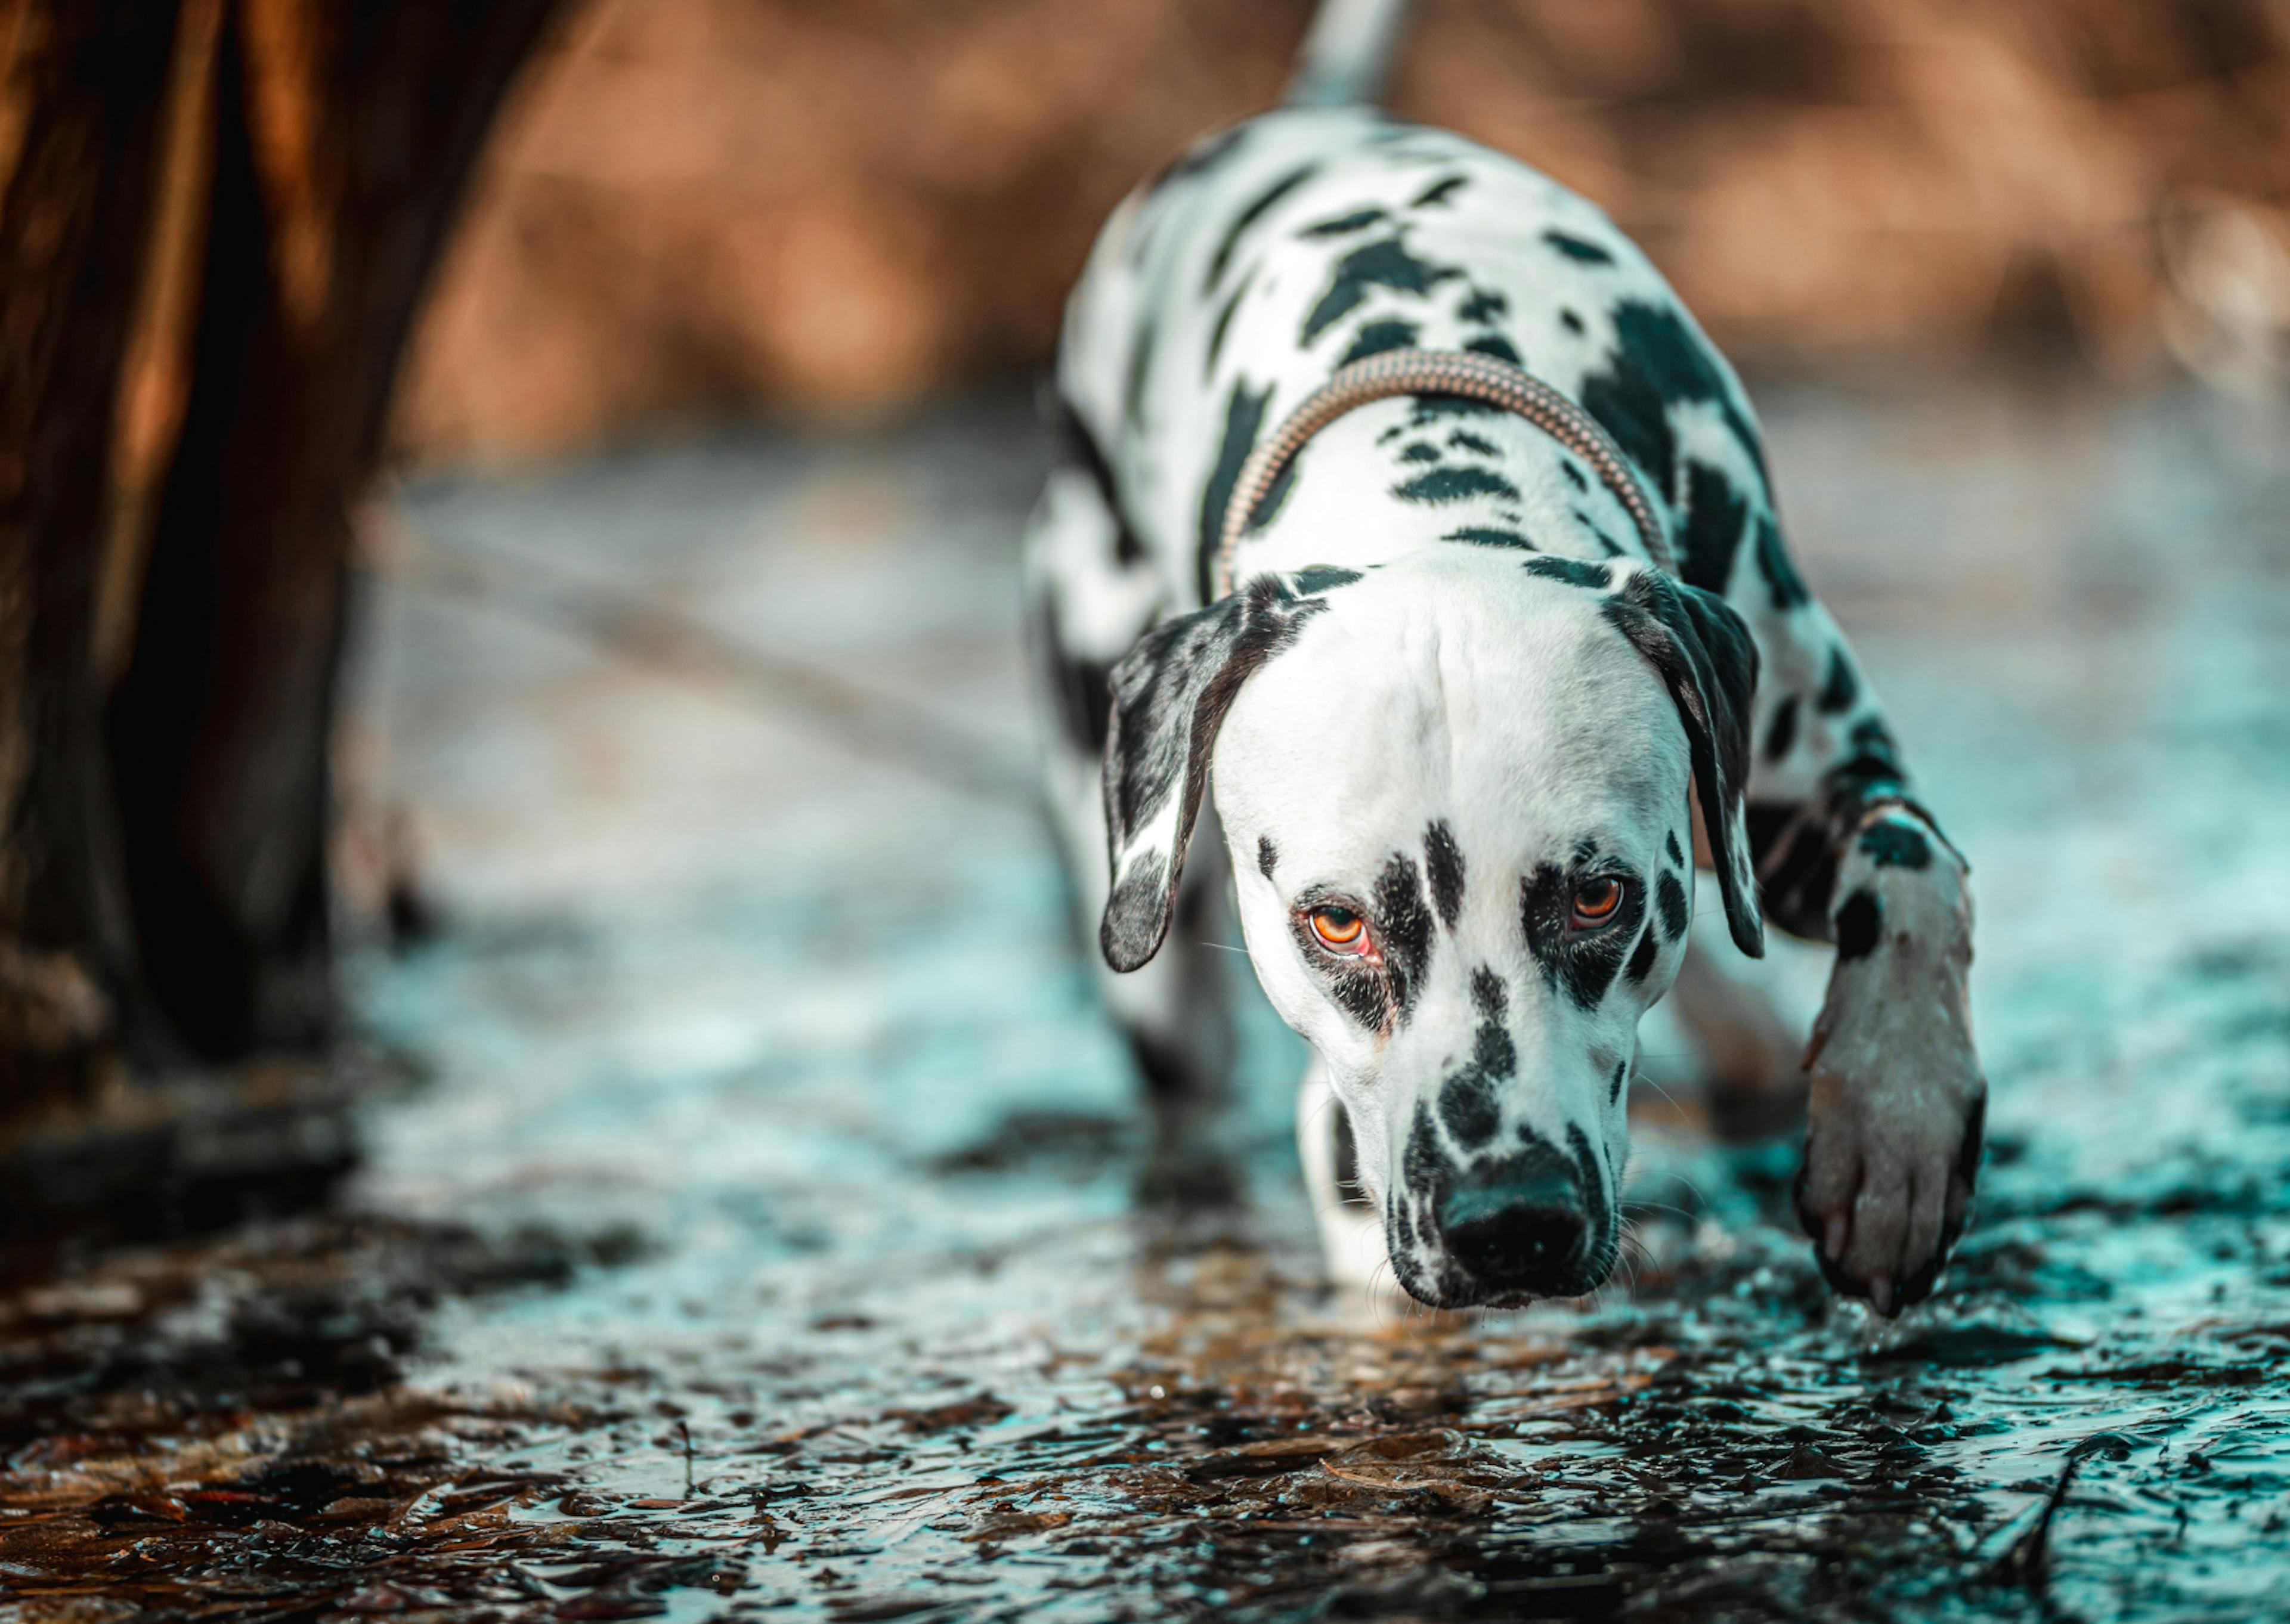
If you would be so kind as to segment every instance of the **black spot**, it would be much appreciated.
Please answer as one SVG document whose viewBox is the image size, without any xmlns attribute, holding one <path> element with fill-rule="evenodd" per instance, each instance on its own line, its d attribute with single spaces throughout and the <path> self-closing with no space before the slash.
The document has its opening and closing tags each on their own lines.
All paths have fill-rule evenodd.
<svg viewBox="0 0 2290 1624">
<path fill-rule="evenodd" d="M 1689 923 L 1689 909 L 1682 884 L 1677 876 L 1668 870 L 1660 874 L 1656 889 L 1658 908 L 1665 940 L 1675 941 L 1684 934 Z"/>
<path fill-rule="evenodd" d="M 1578 508 L 1572 510 L 1572 517 L 1587 531 L 1600 546 L 1605 555 L 1609 557 L 1624 557 L 1626 550 L 1610 536 L 1585 512 Z"/>
<path fill-rule="evenodd" d="M 1478 335 L 1466 341 L 1462 347 L 1465 350 L 1485 355 L 1517 365 L 1521 364 L 1520 355 L 1509 339 L 1499 333 Z"/>
<path fill-rule="evenodd" d="M 1769 762 L 1778 762 L 1786 757 L 1796 741 L 1798 716 L 1798 698 L 1790 694 L 1782 700 L 1776 708 L 1768 730 L 1764 748 L 1765 757 Z"/>
<path fill-rule="evenodd" d="M 1501 449 L 1495 443 L 1468 430 L 1457 429 L 1448 436 L 1448 445 L 1492 458 L 1500 458 Z"/>
<path fill-rule="evenodd" d="M 1471 543 L 1478 545 L 1512 548 L 1533 552 L 1533 545 L 1524 534 L 1509 529 L 1477 526 L 1466 526 L 1445 533 L 1442 540 Z"/>
<path fill-rule="evenodd" d="M 1567 1140 L 1573 1149 L 1589 1210 L 1586 1215 L 1586 1233 L 1594 1236 L 1608 1236 L 1613 1228 L 1613 1215 L 1605 1181 L 1600 1178 L 1600 1164 L 1582 1128 L 1578 1124 L 1569 1124 Z"/>
<path fill-rule="evenodd" d="M 1482 965 L 1474 971 L 1471 980 L 1471 996 L 1474 1005 L 1484 1021 L 1501 1023 L 1507 1014 L 1507 996 L 1501 978 L 1489 967 Z"/>
<path fill-rule="evenodd" d="M 1205 381 L 1212 374 L 1237 309 L 1253 284 L 1256 270 L 1253 267 L 1221 307 L 1213 327 L 1204 362 L 1203 377 Z"/>
<path fill-rule="evenodd" d="M 1245 380 L 1236 381 L 1228 403 L 1218 461 L 1204 491 L 1199 518 L 1198 573 L 1202 600 L 1211 600 L 1216 596 L 1212 572 L 1227 506 L 1241 469 L 1253 449 L 1261 428 L 1272 387 L 1251 392 Z"/>
<path fill-rule="evenodd" d="M 1748 518 L 1750 502 L 1721 471 L 1701 460 L 1690 460 L 1685 467 L 1686 521 L 1680 540 L 1681 578 L 1691 585 L 1722 595 L 1726 590 Z"/>
<path fill-rule="evenodd" d="M 1394 487 L 1391 493 L 1401 500 L 1437 505 L 1465 500 L 1480 496 L 1497 496 L 1512 500 L 1519 500 L 1520 492 L 1509 480 L 1496 473 L 1476 466 L 1437 468 Z"/>
<path fill-rule="evenodd" d="M 1359 572 L 1325 564 L 1314 564 L 1296 572 L 1293 577 L 1297 591 L 1304 595 L 1317 595 L 1333 588 L 1353 584 L 1365 578 Z"/>
<path fill-rule="evenodd" d="M 1777 524 L 1770 515 L 1760 516 L 1757 527 L 1756 556 L 1759 570 L 1768 587 L 1774 610 L 1786 612 L 1810 602 L 1810 595 L 1784 547 Z"/>
<path fill-rule="evenodd" d="M 1349 1205 L 1367 1205 L 1371 1204 L 1359 1177 L 1359 1163 L 1356 1139 L 1349 1114 L 1341 1103 L 1333 1103 L 1331 1126 L 1334 1152 L 1333 1180 L 1341 1202 Z"/>
<path fill-rule="evenodd" d="M 1435 820 L 1428 827 L 1425 836 L 1425 873 L 1438 916 L 1451 932 L 1455 927 L 1464 891 L 1465 868 L 1463 857 L 1445 822 Z"/>
<path fill-rule="evenodd" d="M 1627 974 L 1632 984 L 1642 984 L 1650 972 L 1657 956 L 1658 944 L 1653 928 L 1650 924 L 1643 932 L 1627 966 Z"/>
<path fill-rule="evenodd" d="M 1605 247 L 1553 228 L 1543 234 L 1543 241 L 1566 257 L 1585 264 L 1613 264 L 1615 256 Z"/>
<path fill-rule="evenodd" d="M 1347 253 L 1335 268 L 1330 284 L 1304 321 L 1299 341 L 1308 346 L 1326 328 L 1358 306 L 1366 298 L 1369 288 L 1379 286 L 1421 296 L 1440 283 L 1461 274 L 1454 268 L 1437 265 L 1415 258 L 1396 236 L 1363 245 Z"/>
<path fill-rule="evenodd" d="M 1405 427 L 1421 429 L 1445 418 L 1502 415 L 1503 409 L 1487 403 L 1459 396 L 1431 394 L 1421 394 L 1409 396 L 1411 407 Z"/>
<path fill-rule="evenodd" d="M 1468 183 L 1469 176 L 1460 173 L 1445 176 L 1434 181 L 1411 201 L 1409 207 L 1421 208 L 1443 204 L 1458 189 Z"/>
<path fill-rule="evenodd" d="M 1387 217 L 1382 208 L 1371 206 L 1316 223 L 1302 229 L 1297 234 L 1300 238 L 1322 238 L 1345 235 L 1384 220 Z"/>
<path fill-rule="evenodd" d="M 1277 852 L 1276 845 L 1269 836 L 1261 834 L 1257 852 L 1258 864 L 1261 876 L 1269 880 L 1272 879 L 1277 862 Z"/>
<path fill-rule="evenodd" d="M 1627 1078 L 1629 1062 L 1625 1060 L 1617 1064 L 1610 1085 L 1610 1105 L 1619 1101 L 1621 1096 Z M 1643 974 L 1634 963 L 1632 966 L 1633 980 L 1643 980 Z"/>
<path fill-rule="evenodd" d="M 1764 901 L 1768 915 L 1785 930 L 1810 939 L 1827 940 L 1830 933 L 1829 903 L 1835 891 L 1838 856 L 1866 821 L 1870 806 L 1906 795 L 1907 789 L 1897 747 L 1881 718 L 1871 716 L 1853 725 L 1848 740 L 1849 756 L 1823 772 L 1815 801 L 1761 803 L 1749 807 L 1746 828 L 1761 873 L 1766 876 Z"/>
<path fill-rule="evenodd" d="M 1557 315 L 1561 324 L 1569 332 L 1578 335 L 1586 332 L 1585 325 L 1579 315 L 1570 308 L 1561 308 Z"/>
<path fill-rule="evenodd" d="M 1665 850 L 1670 860 L 1683 866 L 1685 860 L 1676 833 L 1672 831 L 1665 835 Z"/>
<path fill-rule="evenodd" d="M 1506 296 L 1498 292 L 1475 288 L 1459 307 L 1457 313 L 1461 320 L 1477 325 L 1491 325 L 1508 312 L 1508 301 Z"/>
<path fill-rule="evenodd" d="M 1394 319 L 1365 323 L 1339 362 L 1338 365 L 1347 365 L 1379 354 L 1411 347 L 1418 341 L 1420 331 L 1413 323 Z"/>
<path fill-rule="evenodd" d="M 1883 927 L 1881 906 L 1874 894 L 1865 888 L 1855 890 L 1837 910 L 1834 924 L 1835 939 L 1839 960 L 1857 960 L 1873 952 L 1878 944 Z"/>
<path fill-rule="evenodd" d="M 1887 725 L 1881 717 L 1872 716 L 1854 725 L 1849 736 L 1849 743 L 1861 759 L 1847 763 L 1840 771 L 1863 771 L 1870 765 L 1896 776 L 1899 770 L 1897 745 Z"/>
<path fill-rule="evenodd" d="M 1886 820 L 1871 825 L 1862 833 L 1858 844 L 1860 851 L 1870 857 L 1876 867 L 1896 867 L 1921 870 L 1930 866 L 1932 860 L 1931 845 L 1922 832 L 1898 820 Z"/>
<path fill-rule="evenodd" d="M 1850 709 L 1859 695 L 1859 682 L 1842 645 L 1831 645 L 1825 682 L 1817 701 L 1819 710 L 1825 714 L 1838 715 Z"/>
<path fill-rule="evenodd" d="M 1475 1067 L 1467 1067 L 1446 1077 L 1440 1091 L 1440 1116 L 1457 1143 L 1467 1150 L 1477 1148 L 1492 1138 L 1500 1124 L 1500 1108 L 1492 1083 Z"/>
<path fill-rule="evenodd" d="M 1677 308 L 1631 300 L 1618 304 L 1611 314 L 1616 340 L 1605 370 L 1584 377 L 1580 400 L 1665 496 L 1676 492 L 1676 443 L 1667 412 L 1672 405 L 1698 401 L 1714 402 L 1756 467 L 1763 470 L 1762 448 L 1752 428 L 1740 411 L 1708 345 L 1694 334 Z"/>
<path fill-rule="evenodd" d="M 1147 554 L 1125 513 L 1112 470 L 1094 436 L 1070 404 L 1061 396 L 1055 397 L 1053 432 L 1065 461 L 1085 474 L 1115 524 L 1114 556 L 1125 569 L 1145 561 Z"/>
<path fill-rule="evenodd" d="M 1400 1020 L 1405 1021 L 1421 989 L 1431 948 L 1432 921 L 1424 905 L 1422 881 L 1413 861 L 1402 854 L 1394 853 L 1375 884 L 1373 900 L 1387 975 L 1391 984 L 1393 1005 Z"/>
<path fill-rule="evenodd" d="M 1429 1104 L 1419 1100 L 1403 1156 L 1401 1179 L 1405 1188 L 1426 1194 L 1442 1188 L 1455 1170 L 1438 1139 Z"/>
<path fill-rule="evenodd" d="M 1467 1149 L 1480 1147 L 1493 1137 L 1501 1121 L 1497 1084 L 1514 1076 L 1517 1065 L 1516 1049 L 1503 1024 L 1508 1003 L 1501 980 L 1490 968 L 1480 966 L 1472 973 L 1471 997 L 1481 1019 L 1475 1033 L 1472 1060 L 1444 1081 L 1440 1097 L 1440 1116 L 1456 1141 Z"/>
<path fill-rule="evenodd" d="M 1624 884 L 1624 896 L 1613 924 L 1591 933 L 1569 930 L 1576 875 L 1546 863 L 1521 881 L 1521 921 L 1527 944 L 1549 985 L 1563 989 L 1578 1008 L 1596 1008 L 1620 971 L 1646 911 L 1642 887 L 1637 877 L 1625 870 L 1600 869 Z"/>
<path fill-rule="evenodd" d="M 1408 462 L 1421 463 L 1440 461 L 1441 452 L 1437 446 L 1424 443 L 1417 443 L 1405 447 L 1401 453 L 1402 460 Z"/>
<path fill-rule="evenodd" d="M 1604 563 L 1553 556 L 1541 556 L 1526 561 L 1525 567 L 1530 574 L 1563 582 L 1579 588 L 1604 590 L 1612 586 L 1612 572 Z"/>
<path fill-rule="evenodd" d="M 1616 354 L 1611 371 L 1586 375 L 1581 388 L 1582 406 L 1605 428 L 1626 455 L 1631 458 L 1664 497 L 1671 493 L 1675 444 L 1662 396 L 1644 370 L 1626 353 Z"/>
<path fill-rule="evenodd" d="M 1579 491 L 1587 493 L 1590 488 L 1589 478 L 1581 468 L 1570 458 L 1561 462 L 1562 472 Z"/>
<path fill-rule="evenodd" d="M 1232 221 L 1212 256 L 1201 285 L 1204 294 L 1217 286 L 1242 236 L 1284 197 L 1311 179 L 1320 166 L 1316 163 L 1308 163 L 1286 173 L 1248 204 Z"/>
<path fill-rule="evenodd" d="M 1158 325 L 1149 317 L 1141 326 L 1129 357 L 1124 391 L 1124 412 L 1126 420 L 1133 424 L 1137 420 L 1158 337 Z"/>
<path fill-rule="evenodd" d="M 1307 446 L 1299 449 L 1285 460 L 1276 472 L 1273 479 L 1250 510 L 1244 525 L 1245 532 L 1257 530 L 1271 523 L 1284 505 L 1299 475 L 1301 463 L 1310 448 Z"/>
</svg>

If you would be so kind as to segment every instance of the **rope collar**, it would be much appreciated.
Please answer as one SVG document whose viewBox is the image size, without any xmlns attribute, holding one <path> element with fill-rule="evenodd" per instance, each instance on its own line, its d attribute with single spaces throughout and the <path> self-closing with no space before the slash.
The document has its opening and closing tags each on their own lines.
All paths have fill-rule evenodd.
<svg viewBox="0 0 2290 1624">
<path fill-rule="evenodd" d="M 1405 395 L 1450 396 L 1482 402 L 1524 418 L 1584 461 L 1629 514 L 1650 560 L 1666 573 L 1676 574 L 1675 558 L 1658 516 L 1632 468 L 1605 428 L 1579 405 L 1517 364 L 1482 354 L 1408 348 L 1383 352 L 1341 368 L 1254 450 L 1244 465 L 1225 508 L 1214 572 L 1220 596 L 1232 592 L 1234 555 L 1251 518 L 1279 476 L 1312 436 L 1337 419 L 1372 401 Z"/>
</svg>

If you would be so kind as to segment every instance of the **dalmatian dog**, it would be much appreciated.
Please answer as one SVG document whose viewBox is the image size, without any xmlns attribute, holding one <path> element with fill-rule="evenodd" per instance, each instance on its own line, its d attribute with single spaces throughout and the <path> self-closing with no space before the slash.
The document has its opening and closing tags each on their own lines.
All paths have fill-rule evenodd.
<svg viewBox="0 0 2290 1624">
<path fill-rule="evenodd" d="M 1055 724 L 1046 772 L 1054 819 L 1103 956 L 1103 987 L 1156 1104 L 1159 1170 L 1177 1185 L 1198 1164 L 1235 1046 L 1215 948 L 1233 909 L 1263 992 L 1311 1049 L 1299 1137 L 1333 1274 L 1364 1283 L 1382 1269 L 1425 1305 L 1502 1306 L 1591 1292 L 1614 1266 L 1638 1023 L 1676 982 L 1692 1028 L 1743 1028 L 1686 963 L 1696 865 L 1711 871 L 1732 948 L 1759 956 L 1766 925 L 1834 945 L 1834 970 L 1804 1059 L 1807 1133 L 1797 1206 L 1830 1284 L 1889 1315 L 1928 1294 L 1965 1220 L 1979 1159 L 1985 1096 L 1966 1001 L 1972 916 L 1966 864 L 1920 800 L 1876 694 L 1785 548 L 1756 419 L 1740 382 L 1649 261 L 1594 205 L 1512 159 L 1371 105 L 1403 8 L 1390 0 L 1330 0 L 1288 105 L 1205 138 L 1114 211 L 1070 299 L 1054 379 L 1063 452 L 1029 526 L 1026 577 L 1038 684 Z"/>
</svg>

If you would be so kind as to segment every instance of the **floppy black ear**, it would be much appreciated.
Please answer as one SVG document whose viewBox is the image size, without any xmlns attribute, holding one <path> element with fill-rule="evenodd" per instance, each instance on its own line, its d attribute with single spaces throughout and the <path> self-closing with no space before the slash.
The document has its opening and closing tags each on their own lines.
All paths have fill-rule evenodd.
<svg viewBox="0 0 2290 1624">
<path fill-rule="evenodd" d="M 1101 948 L 1116 971 L 1131 972 L 1152 959 L 1169 929 L 1187 844 L 1193 832 L 1217 731 L 1242 684 L 1328 604 L 1325 597 L 1300 597 L 1288 580 L 1267 574 L 1205 609 L 1165 621 L 1149 632 L 1112 671 L 1110 724 L 1104 758 L 1103 784 L 1112 884 L 1101 924 Z"/>
<path fill-rule="evenodd" d="M 1688 740 L 1693 777 L 1733 939 L 1746 956 L 1763 956 L 1763 932 L 1744 816 L 1751 700 L 1758 676 L 1758 651 L 1744 621 L 1721 597 L 1644 567 L 1618 572 L 1624 577 L 1603 607 L 1609 620 L 1655 668 L 1668 687 Z"/>
</svg>

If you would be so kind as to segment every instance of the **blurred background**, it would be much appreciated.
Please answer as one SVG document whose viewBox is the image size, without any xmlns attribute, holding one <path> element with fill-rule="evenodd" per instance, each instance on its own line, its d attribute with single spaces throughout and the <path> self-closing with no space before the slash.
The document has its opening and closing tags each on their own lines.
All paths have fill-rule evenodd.
<svg viewBox="0 0 2290 1624">
<path fill-rule="evenodd" d="M 506 461 L 576 452 L 672 423 L 757 411 L 847 420 L 1042 364 L 1088 241 L 1115 200 L 1196 134 L 1276 100 L 1309 5 L 1107 0 L 1082 20 L 1053 2 L 920 5 L 871 0 L 832 6 L 760 0 L 605 0 L 569 9 L 511 93 L 413 340 L 392 440 L 412 462 Z M 2048 351 L 2119 384 L 2190 368 L 2227 388 L 2278 385 L 2290 309 L 2290 12 L 2261 0 L 2168 5 L 2105 0 L 1974 5 L 1935 0 L 1431 1 L 1412 28 L 1391 104 L 1526 159 L 1601 204 L 1652 254 L 1728 354 L 1754 367 L 1956 364 Z"/>
<path fill-rule="evenodd" d="M 1018 533 L 1049 460 L 1031 401 L 1092 233 L 1120 196 L 1203 132 L 1276 101 L 1310 5 L 1174 0 L 0 0 L 0 1620 L 271 1615 L 909 1617 L 1733 1616 L 2255 1617 L 2284 1577 L 2253 1540 L 2290 1508 L 2290 4 L 2279 0 L 1418 0 L 1390 102 L 1535 164 L 1603 205 L 1647 251 L 1750 382 L 1799 561 L 1884 691 L 1929 796 L 1974 861 L 1982 924 L 1976 1011 L 1995 1092 L 1982 1210 L 1940 1304 L 1896 1327 L 1830 1308 L 1787 1212 L 1795 1144 L 1717 1145 L 1693 1091 L 1702 1060 L 1657 1011 L 1639 1060 L 1631 1276 L 1599 1301 L 1466 1321 L 1365 1315 L 1323 1295 L 1289 1135 L 1294 1040 L 1251 1002 L 1234 1138 L 1251 1200 L 1232 1214 L 1141 1213 L 1135 1078 L 1097 1003 L 1038 809 L 1016 588 Z M 1808 1017 L 1827 965 L 1810 947 L 1776 954 L 1774 995 Z"/>
</svg>

